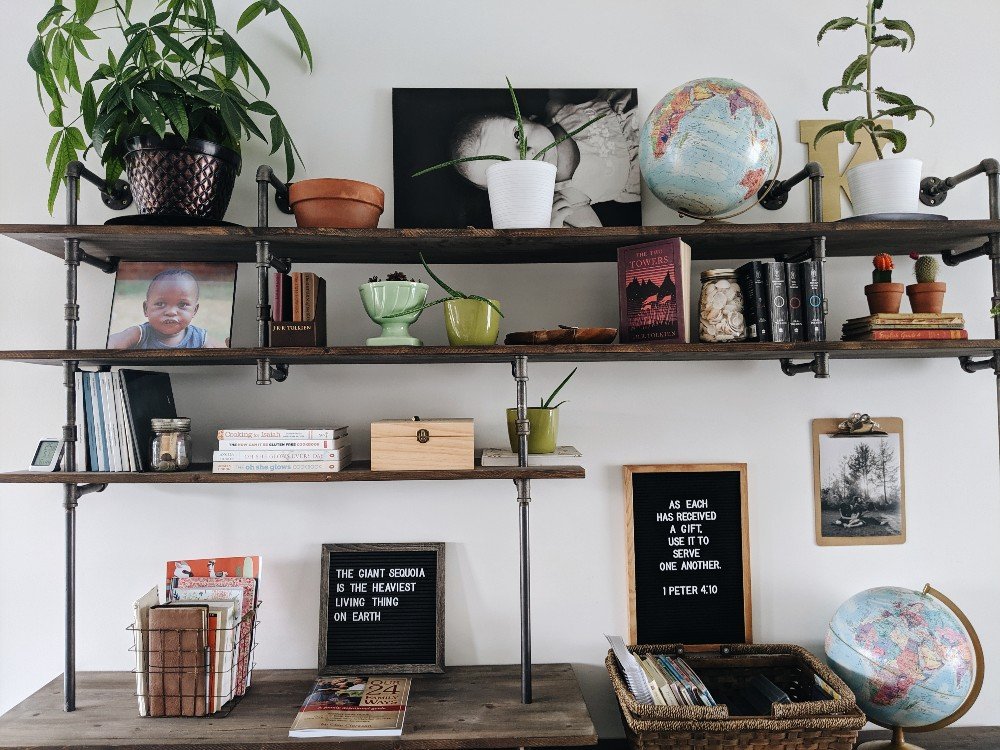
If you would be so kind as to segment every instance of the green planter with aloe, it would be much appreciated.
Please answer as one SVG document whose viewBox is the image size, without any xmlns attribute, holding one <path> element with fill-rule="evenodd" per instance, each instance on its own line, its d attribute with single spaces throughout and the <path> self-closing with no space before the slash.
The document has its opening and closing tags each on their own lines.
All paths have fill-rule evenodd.
<svg viewBox="0 0 1000 750">
<path fill-rule="evenodd" d="M 566 400 L 551 405 L 557 395 L 573 376 L 579 368 L 575 368 L 556 388 L 547 399 L 542 399 L 539 407 L 528 407 L 527 412 L 530 429 L 528 440 L 528 454 L 546 454 L 555 452 L 558 442 L 559 408 Z M 517 408 L 509 408 L 506 413 L 509 442 L 512 452 L 518 453 L 517 414 Z"/>
<path fill-rule="evenodd" d="M 444 282 L 432 271 L 421 253 L 420 260 L 428 274 L 449 296 L 430 302 L 411 305 L 407 309 L 384 316 L 386 320 L 406 316 L 414 320 L 423 310 L 438 304 L 444 304 L 446 329 L 450 346 L 490 346 L 496 343 L 499 332 L 499 319 L 503 317 L 498 301 L 477 295 L 467 294 L 456 290 Z"/>
</svg>

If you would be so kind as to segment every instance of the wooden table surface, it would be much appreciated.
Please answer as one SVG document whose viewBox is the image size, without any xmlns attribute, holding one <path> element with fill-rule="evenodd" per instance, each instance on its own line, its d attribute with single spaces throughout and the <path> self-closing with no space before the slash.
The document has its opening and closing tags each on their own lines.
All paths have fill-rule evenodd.
<svg viewBox="0 0 1000 750">
<path fill-rule="evenodd" d="M 416 750 L 593 745 L 598 739 L 572 667 L 568 664 L 535 665 L 533 672 L 534 703 L 526 706 L 520 703 L 520 669 L 519 665 L 450 667 L 442 675 L 414 675 L 402 737 L 351 739 L 334 738 L 290 739 L 287 732 L 316 675 L 310 670 L 255 670 L 253 685 L 241 703 L 225 718 L 143 718 L 138 716 L 134 676 L 127 672 L 82 672 L 77 674 L 77 711 L 63 712 L 61 676 L 0 717 L 0 748 L 95 748 L 112 747 L 175 748 L 179 746 L 225 750 L 267 750 L 292 746 L 309 750 L 324 748 L 364 748 L 370 750 L 401 747 Z"/>
</svg>

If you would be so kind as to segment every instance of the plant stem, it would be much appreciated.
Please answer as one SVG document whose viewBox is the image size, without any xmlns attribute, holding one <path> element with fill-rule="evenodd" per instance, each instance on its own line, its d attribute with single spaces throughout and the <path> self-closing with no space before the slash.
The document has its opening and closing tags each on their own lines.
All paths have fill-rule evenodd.
<svg viewBox="0 0 1000 750">
<path fill-rule="evenodd" d="M 869 0 L 867 10 L 865 28 L 867 49 L 866 84 L 867 115 L 870 122 L 874 122 L 874 114 L 872 98 L 872 62 L 874 50 L 872 39 L 874 30 L 874 0 Z M 885 158 L 874 132 L 866 127 L 867 131 L 875 149 L 877 155 L 880 160 Z"/>
</svg>

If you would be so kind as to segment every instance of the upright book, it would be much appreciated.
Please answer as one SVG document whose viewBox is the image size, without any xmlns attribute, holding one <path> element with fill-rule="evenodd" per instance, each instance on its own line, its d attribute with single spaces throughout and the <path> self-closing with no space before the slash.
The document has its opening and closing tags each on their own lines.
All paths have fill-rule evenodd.
<svg viewBox="0 0 1000 750">
<path fill-rule="evenodd" d="M 298 738 L 323 737 L 368 737 L 401 736 L 411 679 L 405 677 L 322 676 L 315 681 L 312 691 L 303 704 L 289 731 L 289 737 Z"/>
<path fill-rule="evenodd" d="M 762 264 L 765 270 L 764 275 L 770 327 L 770 341 L 785 343 L 790 341 L 789 327 L 788 290 L 786 271 L 786 266 L 784 262 L 773 261 Z"/>
<path fill-rule="evenodd" d="M 618 259 L 620 330 L 619 335 L 621 343 L 686 343 L 690 341 L 690 325 L 689 296 L 691 248 L 678 237 L 664 240 L 619 248 Z"/>
<path fill-rule="evenodd" d="M 798 263 L 785 263 L 787 286 L 787 303 L 789 326 L 789 342 L 800 342 L 805 340 L 805 327 L 803 315 L 803 301 L 801 270 Z"/>
<path fill-rule="evenodd" d="M 150 449 L 153 433 L 151 425 L 151 418 L 176 418 L 177 414 L 169 374 L 161 372 L 122 369 L 117 372 L 123 393 L 127 423 L 131 431 L 135 462 L 141 471 L 150 471 Z"/>
<path fill-rule="evenodd" d="M 171 606 L 154 606 L 149 609 L 148 670 L 149 715 L 154 716 L 204 716 L 207 710 L 207 690 L 208 670 L 207 649 L 208 607 L 186 604 Z"/>
<path fill-rule="evenodd" d="M 822 271 L 822 262 L 817 260 L 803 261 L 800 265 L 802 277 L 803 313 L 806 341 L 826 341 L 826 321 L 825 298 Z"/>
<path fill-rule="evenodd" d="M 764 264 L 759 261 L 751 261 L 736 269 L 737 279 L 744 297 L 744 309 L 747 325 L 748 339 L 752 341 L 766 342 L 771 340 L 771 331 L 770 326 L 764 274 Z"/>
</svg>

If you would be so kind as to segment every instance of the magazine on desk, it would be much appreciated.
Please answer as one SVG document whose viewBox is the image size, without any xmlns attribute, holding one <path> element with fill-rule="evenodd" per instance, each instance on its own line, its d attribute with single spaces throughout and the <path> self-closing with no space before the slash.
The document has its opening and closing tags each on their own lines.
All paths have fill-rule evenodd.
<svg viewBox="0 0 1000 750">
<path fill-rule="evenodd" d="M 289 730 L 289 737 L 296 738 L 323 737 L 367 737 L 401 736 L 410 685 L 410 677 L 369 677 L 356 676 L 319 676 Z"/>
</svg>

